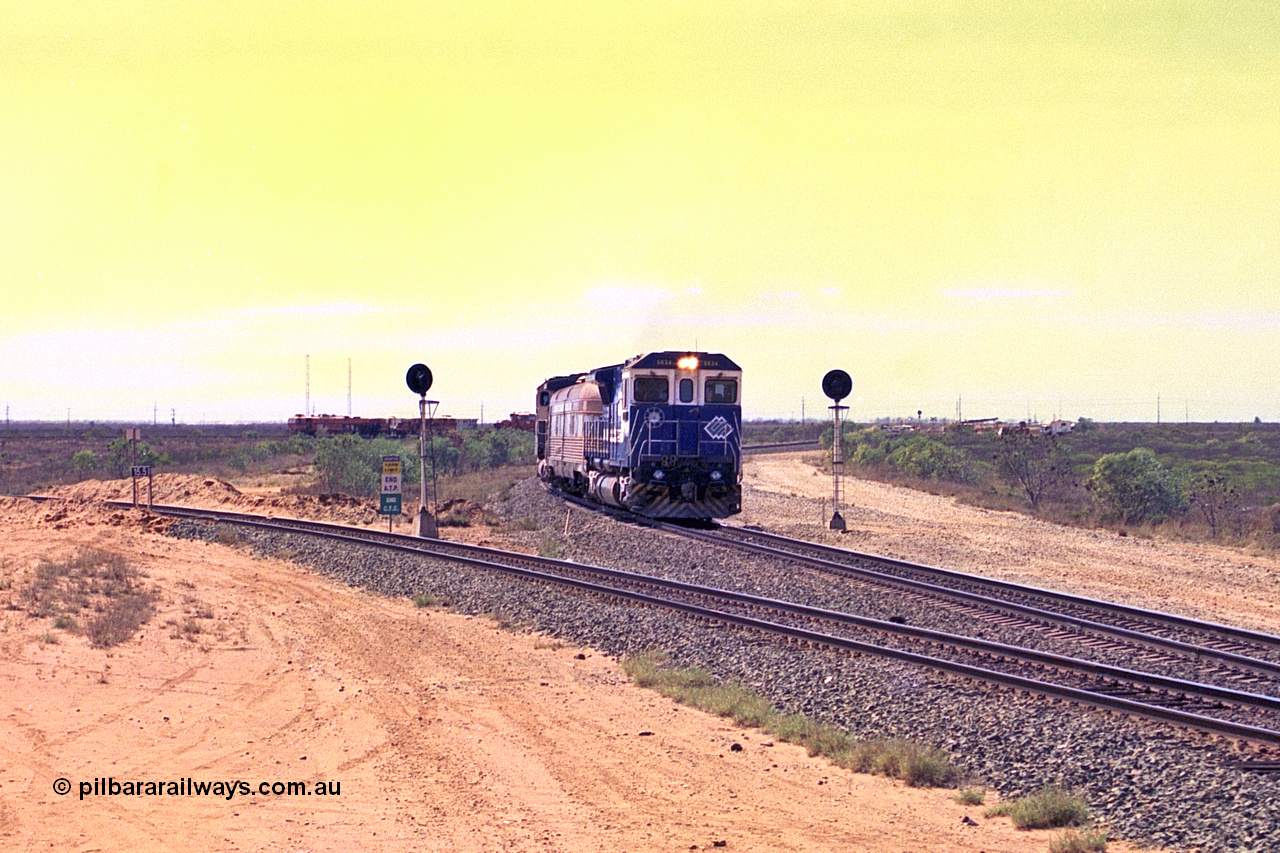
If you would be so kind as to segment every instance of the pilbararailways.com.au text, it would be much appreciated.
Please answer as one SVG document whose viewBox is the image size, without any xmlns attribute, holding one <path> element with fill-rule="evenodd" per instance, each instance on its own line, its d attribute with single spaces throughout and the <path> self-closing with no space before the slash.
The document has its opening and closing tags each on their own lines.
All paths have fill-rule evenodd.
<svg viewBox="0 0 1280 853">
<path fill-rule="evenodd" d="M 167 797 L 204 796 L 221 797 L 229 801 L 237 796 L 341 796 L 341 781 L 319 781 L 311 783 L 296 781 L 261 782 L 256 785 L 241 780 L 217 781 L 198 781 L 189 777 L 175 781 L 117 780 L 113 777 L 98 777 L 90 781 L 79 781 L 79 800 L 94 796 L 126 796 Z M 68 794 L 70 786 L 64 778 L 54 783 L 54 791 Z"/>
</svg>

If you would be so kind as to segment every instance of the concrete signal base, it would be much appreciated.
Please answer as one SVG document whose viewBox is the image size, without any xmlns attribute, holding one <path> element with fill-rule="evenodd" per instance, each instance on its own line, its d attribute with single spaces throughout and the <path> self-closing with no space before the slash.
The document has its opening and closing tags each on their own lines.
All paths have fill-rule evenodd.
<svg viewBox="0 0 1280 853">
<path fill-rule="evenodd" d="M 424 507 L 418 514 L 414 527 L 414 535 L 423 538 L 430 538 L 435 539 L 439 538 L 436 519 L 433 515 L 427 512 Z"/>
</svg>

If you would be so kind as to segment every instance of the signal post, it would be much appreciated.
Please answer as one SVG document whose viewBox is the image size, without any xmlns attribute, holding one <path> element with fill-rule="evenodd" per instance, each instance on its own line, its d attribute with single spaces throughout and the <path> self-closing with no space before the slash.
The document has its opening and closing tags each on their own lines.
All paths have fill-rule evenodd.
<svg viewBox="0 0 1280 853">
<path fill-rule="evenodd" d="M 415 527 L 415 535 L 425 538 L 438 538 L 438 529 L 435 511 L 434 494 L 435 464 L 432 465 L 433 493 L 432 512 L 428 515 L 427 508 L 426 462 L 428 442 L 427 422 L 429 413 L 432 417 L 438 401 L 427 401 L 426 396 L 427 391 L 431 386 L 433 379 L 430 369 L 424 364 L 418 363 L 410 367 L 406 375 L 406 382 L 411 391 L 420 396 L 420 438 L 421 492 L 420 507 Z"/>
<path fill-rule="evenodd" d="M 849 395 L 852 389 L 852 380 L 847 372 L 837 369 L 828 372 L 823 378 L 822 387 L 825 394 L 833 400 L 834 405 L 829 407 L 833 414 L 833 437 L 832 456 L 833 478 L 833 513 L 829 525 L 830 529 L 846 533 L 846 523 L 840 512 L 841 502 L 841 478 L 843 461 L 842 456 L 841 413 L 849 408 L 840 405 L 840 401 Z"/>
</svg>

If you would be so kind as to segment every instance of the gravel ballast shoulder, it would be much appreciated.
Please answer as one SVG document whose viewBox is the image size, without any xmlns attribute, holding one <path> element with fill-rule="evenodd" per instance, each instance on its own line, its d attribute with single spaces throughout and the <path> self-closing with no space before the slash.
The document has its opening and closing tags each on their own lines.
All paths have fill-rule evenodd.
<svg viewBox="0 0 1280 853">
<path fill-rule="evenodd" d="M 464 613 L 500 615 L 507 622 L 619 656 L 659 649 L 677 666 L 695 666 L 753 686 L 785 712 L 802 712 L 843 727 L 860 738 L 902 737 L 943 748 L 970 779 L 1012 797 L 1054 784 L 1082 792 L 1094 814 L 1125 839 L 1189 851 L 1272 851 L 1280 849 L 1280 777 L 1242 772 L 1228 766 L 1233 751 L 1225 745 L 1167 727 L 952 678 L 884 660 L 802 648 L 660 610 L 513 580 L 501 574 L 414 555 L 398 555 L 362 545 L 338 546 L 302 535 L 237 529 L 238 536 L 262 554 L 283 555 L 347 583 L 396 597 L 429 592 Z M 835 595 L 813 580 L 759 568 L 762 564 L 617 522 L 605 516 L 566 506 L 532 480 L 521 484 L 492 508 L 545 553 L 568 559 L 796 600 Z M 180 521 L 171 528 L 172 536 L 215 541 L 218 531 L 206 523 Z"/>
</svg>

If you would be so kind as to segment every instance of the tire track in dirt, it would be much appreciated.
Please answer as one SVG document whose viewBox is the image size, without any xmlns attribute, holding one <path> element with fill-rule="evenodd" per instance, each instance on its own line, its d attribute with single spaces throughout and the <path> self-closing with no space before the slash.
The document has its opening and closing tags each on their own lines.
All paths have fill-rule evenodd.
<svg viewBox="0 0 1280 853">
<path fill-rule="evenodd" d="M 759 737 L 632 687 L 608 658 L 522 634 L 499 631 L 487 620 L 426 609 L 341 586 L 301 568 L 220 545 L 166 540 L 139 526 L 100 523 L 102 514 L 85 507 L 66 513 L 57 532 L 30 512 L 12 520 L 0 512 L 0 534 L 23 565 L 88 546 L 117 548 L 164 590 L 168 603 L 135 638 L 111 650 L 91 649 L 84 638 L 67 635 L 54 646 L 37 642 L 48 622 L 11 616 L 0 667 L 0 682 L 11 688 L 15 709 L 0 721 L 0 828 L 6 849 L 255 850 L 268 849 L 392 851 L 594 851 L 708 848 L 719 839 L 736 851 L 913 850 L 919 853 L 1044 853 L 1045 833 L 1016 833 L 1003 820 L 962 827 L 960 817 L 981 812 L 954 804 L 946 791 L 915 791 L 883 779 L 848 774 L 785 744 L 766 746 Z M 60 775 L 77 782 L 95 777 L 266 781 L 327 780 L 341 784 L 340 797 L 172 797 L 56 797 L 49 784 Z M 178 635 L 161 627 L 191 593 L 215 614 L 206 633 Z"/>
</svg>

